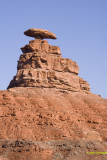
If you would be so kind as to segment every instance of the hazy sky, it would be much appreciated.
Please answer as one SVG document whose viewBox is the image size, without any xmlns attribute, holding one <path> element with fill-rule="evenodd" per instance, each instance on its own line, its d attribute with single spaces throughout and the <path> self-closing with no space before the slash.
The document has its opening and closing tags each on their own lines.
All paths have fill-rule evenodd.
<svg viewBox="0 0 107 160">
<path fill-rule="evenodd" d="M 91 87 L 91 91 L 95 94 L 101 95 L 103 98 L 107 98 L 107 0 L 0 0 L 0 89 L 5 90 L 9 84 L 10 80 L 16 75 L 17 69 L 17 62 L 21 53 L 23 52 L 19 49 L 29 42 L 32 38 L 28 37 L 23 34 L 24 31 L 30 28 L 37 28 L 46 29 L 56 34 L 58 40 L 49 40 L 50 45 L 57 45 L 61 48 L 62 56 L 65 58 L 69 58 L 77 62 L 80 68 L 79 72 L 79 76 L 88 81 Z"/>
</svg>

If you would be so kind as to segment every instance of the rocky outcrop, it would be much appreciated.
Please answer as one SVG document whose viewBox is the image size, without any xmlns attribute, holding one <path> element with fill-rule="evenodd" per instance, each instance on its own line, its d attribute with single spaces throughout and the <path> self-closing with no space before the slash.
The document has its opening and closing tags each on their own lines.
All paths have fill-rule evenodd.
<svg viewBox="0 0 107 160">
<path fill-rule="evenodd" d="M 40 39 L 37 38 L 37 39 L 30 41 L 29 44 L 28 44 L 21 48 L 21 49 L 23 53 L 20 57 L 18 63 L 17 70 L 18 70 L 16 75 L 10 83 L 11 84 L 7 87 L 9 88 L 16 87 L 35 87 L 54 88 L 72 91 L 89 91 L 90 89 L 88 82 L 87 82 L 83 80 L 78 76 L 79 70 L 78 64 L 70 59 L 68 59 L 62 58 L 60 48 L 57 46 L 52 46 L 48 44 L 48 41 Z M 30 33 L 27 31 L 26 31 L 26 32 Z"/>
<path fill-rule="evenodd" d="M 20 56 L 17 67 L 17 74 L 10 83 L 8 90 L 4 91 L 0 91 L 0 160 L 61 160 L 84 160 L 82 159 L 90 160 L 88 159 L 106 160 L 107 140 L 107 100 L 102 98 L 101 96 L 95 95 L 90 92 L 90 88 L 88 83 L 78 76 L 79 71 L 79 67 L 76 63 L 69 59 L 62 58 L 60 48 L 56 46 L 49 45 L 47 41 L 42 39 L 45 37 L 39 35 L 35 37 L 36 39 L 29 42 L 30 43 L 21 48 L 23 54 Z M 94 152 L 93 156 L 90 152 Z"/>
<path fill-rule="evenodd" d="M 79 78 L 80 87 L 82 90 L 86 90 L 89 91 L 90 89 L 89 83 L 81 78 Z"/>
</svg>

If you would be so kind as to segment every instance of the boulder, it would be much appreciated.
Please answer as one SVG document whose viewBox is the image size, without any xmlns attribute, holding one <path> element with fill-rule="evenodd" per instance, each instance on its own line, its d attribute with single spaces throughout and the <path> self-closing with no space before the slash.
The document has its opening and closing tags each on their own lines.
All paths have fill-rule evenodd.
<svg viewBox="0 0 107 160">
<path fill-rule="evenodd" d="M 52 32 L 51 32 L 47 30 L 34 28 L 32 28 L 24 32 L 25 35 L 36 38 L 37 39 L 56 39 L 55 33 L 54 35 Z"/>
</svg>

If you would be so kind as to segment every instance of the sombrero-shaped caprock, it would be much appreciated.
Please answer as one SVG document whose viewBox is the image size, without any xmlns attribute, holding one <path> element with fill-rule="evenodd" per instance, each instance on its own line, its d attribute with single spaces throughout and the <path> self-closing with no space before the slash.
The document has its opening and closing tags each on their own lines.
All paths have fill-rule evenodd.
<svg viewBox="0 0 107 160">
<path fill-rule="evenodd" d="M 36 38 L 37 39 L 56 39 L 55 33 L 54 35 L 52 32 L 51 32 L 47 30 L 34 28 L 32 28 L 24 32 L 25 35 Z"/>
</svg>

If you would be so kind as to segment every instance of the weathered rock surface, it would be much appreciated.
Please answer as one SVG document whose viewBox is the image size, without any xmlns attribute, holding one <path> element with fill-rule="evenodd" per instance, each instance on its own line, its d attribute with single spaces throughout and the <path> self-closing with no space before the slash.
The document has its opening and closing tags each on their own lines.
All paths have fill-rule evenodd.
<svg viewBox="0 0 107 160">
<path fill-rule="evenodd" d="M 53 88 L 42 88 L 21 87 L 11 88 L 6 91 L 0 91 L 0 147 L 0 159 L 7 158 L 10 160 L 17 160 L 21 159 L 25 160 L 29 159 L 42 160 L 56 160 L 60 159 L 64 160 L 81 160 L 85 159 L 88 160 L 92 159 L 105 160 L 107 155 L 87 155 L 86 152 L 106 152 L 107 148 L 107 100 L 100 97 L 96 95 L 79 92 L 64 91 L 59 89 Z"/>
<path fill-rule="evenodd" d="M 0 141 L 0 160 L 84 160 L 82 159 L 89 160 L 105 160 L 107 159 L 107 155 L 105 154 L 103 154 L 107 149 L 107 147 L 106 142 L 94 141 L 86 141 L 80 140 L 82 141 L 72 140 L 66 140 L 60 141 L 62 140 L 54 141 L 55 140 L 49 141 L 44 141 L 46 142 L 40 141 L 34 141 L 16 140 L 10 141 L 6 140 L 8 141 Z M 90 152 L 94 153 L 96 154 L 90 154 Z M 99 150 L 100 152 L 97 151 Z M 102 155 L 101 153 L 102 152 Z"/>
<path fill-rule="evenodd" d="M 83 80 L 78 76 L 79 70 L 77 63 L 69 59 L 62 58 L 60 50 L 61 49 L 57 46 L 53 46 L 49 45 L 47 41 L 45 40 L 36 39 L 29 42 L 29 44 L 28 44 L 21 48 L 21 49 L 23 53 L 20 57 L 17 68 L 18 70 L 16 75 L 10 83 L 9 87 L 7 88 L 18 87 L 37 87 L 56 88 L 65 90 L 78 91 L 89 91 L 90 89 L 88 82 L 87 82 Z"/>
<path fill-rule="evenodd" d="M 79 67 L 76 63 L 69 59 L 62 58 L 60 48 L 56 46 L 50 46 L 46 40 L 42 40 L 43 36 L 38 35 L 35 40 L 30 41 L 28 44 L 21 48 L 23 54 L 20 56 L 17 67 L 17 74 L 16 74 L 8 87 L 8 90 L 4 91 L 0 91 L 0 160 L 84 160 L 107 160 L 107 155 L 103 154 L 97 154 L 97 152 L 107 152 L 107 100 L 100 97 L 102 96 L 95 95 L 90 92 L 90 87 L 88 83 L 78 76 L 79 71 Z M 86 153 L 95 152 L 96 154 L 92 155 Z"/>
<path fill-rule="evenodd" d="M 92 136 L 94 140 L 99 140 L 99 135 L 102 140 L 107 140 L 107 100 L 103 99 L 99 96 L 96 95 L 79 92 L 64 91 L 59 89 L 54 88 L 45 88 L 39 87 L 41 88 L 23 87 L 17 87 L 15 88 L 11 88 L 6 91 L 0 91 L 0 129 L 1 127 L 0 134 L 0 139 L 17 139 L 40 140 L 54 140 L 68 138 L 77 140 L 78 139 L 84 139 L 91 140 L 87 138 Z M 97 136 L 98 134 L 98 138 L 96 138 Z M 97 131 L 93 132 L 90 131 Z M 97 132 L 100 134 L 95 133 Z"/>
<path fill-rule="evenodd" d="M 34 28 L 32 28 L 24 32 L 25 35 L 39 39 L 56 39 L 56 38 L 55 34 L 54 34 L 51 32 L 47 30 Z"/>
</svg>

